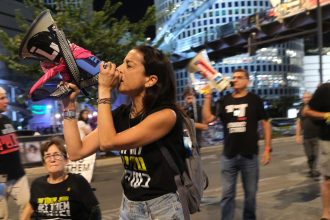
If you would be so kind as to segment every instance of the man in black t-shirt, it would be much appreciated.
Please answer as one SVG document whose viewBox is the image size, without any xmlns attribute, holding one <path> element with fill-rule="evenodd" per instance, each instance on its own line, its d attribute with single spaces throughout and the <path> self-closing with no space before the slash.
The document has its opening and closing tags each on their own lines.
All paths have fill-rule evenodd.
<svg viewBox="0 0 330 220">
<path fill-rule="evenodd" d="M 320 174 L 317 169 L 317 164 L 319 148 L 318 141 L 318 127 L 314 120 L 311 118 L 302 116 L 301 112 L 305 105 L 307 105 L 313 95 L 309 92 L 304 92 L 303 97 L 303 105 L 300 110 L 298 116 L 298 118 L 296 122 L 296 142 L 297 144 L 301 144 L 303 143 L 305 154 L 307 158 L 308 168 L 309 166 L 309 171 L 308 175 L 313 178 L 316 178 L 320 176 Z M 302 137 L 303 136 L 303 140 L 302 142 Z"/>
<path fill-rule="evenodd" d="M 0 114 L 0 184 L 2 189 L 0 193 L 0 219 L 8 219 L 8 208 L 7 203 L 8 195 L 14 198 L 15 201 L 19 207 L 20 215 L 28 202 L 30 197 L 30 193 L 29 189 L 28 182 L 26 175 L 20 160 L 19 148 L 19 144 L 16 137 L 15 131 L 12 125 L 11 121 L 7 116 Z M 0 113 L 7 111 L 8 100 L 6 95 L 6 91 L 0 86 Z"/>
<path fill-rule="evenodd" d="M 245 198 L 244 201 L 243 219 L 256 219 L 256 195 L 259 176 L 258 150 L 258 122 L 260 121 L 263 128 L 265 141 L 265 148 L 261 162 L 265 165 L 270 162 L 271 142 L 271 127 L 266 113 L 264 109 L 262 100 L 256 95 L 248 92 L 249 78 L 248 72 L 243 69 L 237 69 L 232 73 L 233 93 L 227 95 L 222 98 L 219 104 L 219 116 L 224 126 L 224 150 L 221 159 L 221 165 L 222 187 L 223 189 L 221 203 L 221 220 L 230 220 L 234 219 L 235 207 L 235 190 L 238 173 L 241 172 L 243 186 Z M 211 94 L 204 95 L 203 116 L 203 121 L 207 123 L 214 121 L 217 117 L 211 113 Z"/>
<path fill-rule="evenodd" d="M 319 165 L 321 174 L 323 177 L 323 181 L 321 185 L 321 189 L 322 203 L 323 206 L 322 211 L 322 219 L 326 220 L 330 218 L 330 211 L 329 213 L 330 205 L 330 82 L 322 84 L 318 87 L 311 99 L 308 106 L 303 109 L 303 116 L 309 116 L 318 119 L 319 131 L 318 138 L 319 136 L 319 148 L 320 152 L 319 157 Z"/>
<path fill-rule="evenodd" d="M 184 109 L 187 114 L 190 118 L 194 120 L 195 124 L 196 131 L 196 135 L 197 141 L 200 147 L 202 147 L 201 143 L 202 135 L 202 131 L 204 131 L 208 129 L 208 125 L 202 122 L 202 111 L 201 106 L 200 106 L 196 103 L 195 92 L 192 88 L 187 87 L 184 92 L 183 95 L 183 97 L 185 101 Z"/>
</svg>

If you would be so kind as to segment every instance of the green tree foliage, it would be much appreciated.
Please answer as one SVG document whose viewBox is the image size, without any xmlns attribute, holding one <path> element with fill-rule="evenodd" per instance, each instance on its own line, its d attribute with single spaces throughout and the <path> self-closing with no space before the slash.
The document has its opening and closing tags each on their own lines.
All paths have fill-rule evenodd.
<svg viewBox="0 0 330 220">
<path fill-rule="evenodd" d="M 26 0 L 25 3 L 31 10 L 34 14 L 34 18 L 38 16 L 40 12 L 48 8 L 52 11 L 52 15 L 59 29 L 63 30 L 68 40 L 90 51 L 102 60 L 111 61 L 117 64 L 121 63 L 125 55 L 131 48 L 140 43 L 144 43 L 146 28 L 155 23 L 154 7 L 149 7 L 141 20 L 135 23 L 131 23 L 126 16 L 118 19 L 114 16 L 121 3 L 112 4 L 110 0 L 106 1 L 102 10 L 98 11 L 93 11 L 92 6 L 92 0 L 82 0 L 80 6 L 67 4 L 63 4 L 64 1 L 56 0 L 56 6 L 52 7 L 45 5 L 43 0 Z M 42 73 L 38 62 L 22 61 L 18 55 L 18 49 L 21 42 L 30 25 L 18 10 L 16 13 L 16 19 L 22 32 L 13 37 L 8 35 L 7 33 L 0 29 L 0 40 L 7 51 L 7 54 L 0 54 L 0 60 L 6 63 L 9 69 L 19 74 L 24 74 L 34 78 L 38 78 L 44 73 Z"/>
</svg>

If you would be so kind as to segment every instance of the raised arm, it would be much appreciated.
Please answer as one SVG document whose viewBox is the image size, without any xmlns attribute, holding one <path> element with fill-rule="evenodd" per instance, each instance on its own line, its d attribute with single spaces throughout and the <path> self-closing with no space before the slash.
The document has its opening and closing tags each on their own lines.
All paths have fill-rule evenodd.
<svg viewBox="0 0 330 220">
<path fill-rule="evenodd" d="M 204 95 L 204 101 L 202 109 L 202 112 L 203 122 L 208 124 L 209 123 L 215 120 L 216 119 L 215 115 L 212 114 L 211 109 L 212 94 L 210 93 Z"/>
<path fill-rule="evenodd" d="M 101 150 L 118 149 L 127 149 L 141 147 L 157 140 L 166 135 L 173 127 L 176 121 L 176 114 L 174 110 L 167 108 L 156 112 L 149 115 L 138 124 L 121 132 L 117 132 L 114 125 L 114 122 L 111 110 L 111 90 L 116 88 L 121 78 L 119 71 L 116 70 L 116 65 L 112 63 L 108 62 L 105 70 L 101 64 L 99 76 L 98 95 L 99 96 L 98 103 L 98 131 L 100 146 Z"/>
<path fill-rule="evenodd" d="M 75 161 L 90 155 L 97 151 L 99 148 L 98 133 L 98 129 L 96 129 L 90 133 L 81 140 L 78 128 L 76 116 L 70 116 L 64 117 L 64 136 L 67 148 L 68 156 L 69 154 L 69 159 Z M 69 83 L 67 86 L 74 90 L 73 92 L 62 100 L 64 108 L 64 111 L 69 112 L 76 113 L 76 98 L 80 92 L 77 86 L 73 84 Z"/>
<path fill-rule="evenodd" d="M 154 113 L 148 116 L 138 124 L 128 129 L 118 133 L 116 131 L 113 123 L 112 114 L 109 110 L 111 104 L 99 104 L 98 111 L 99 111 L 98 118 L 98 123 L 100 146 L 102 150 L 117 149 L 117 150 L 135 148 L 144 146 L 157 140 L 166 135 L 173 127 L 176 121 L 176 114 L 173 110 L 169 109 L 164 109 Z"/>
</svg>

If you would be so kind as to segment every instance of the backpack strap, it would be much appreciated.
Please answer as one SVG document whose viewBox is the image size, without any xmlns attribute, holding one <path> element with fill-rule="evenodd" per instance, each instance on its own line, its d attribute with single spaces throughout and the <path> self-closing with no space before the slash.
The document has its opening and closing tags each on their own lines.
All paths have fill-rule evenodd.
<svg viewBox="0 0 330 220">
<path fill-rule="evenodd" d="M 163 146 L 161 146 L 160 149 L 161 152 L 164 157 L 168 163 L 170 167 L 175 173 L 180 175 L 181 172 L 180 172 L 178 167 L 175 162 L 167 148 Z"/>
<path fill-rule="evenodd" d="M 186 196 L 186 190 L 183 184 L 182 183 L 180 172 L 178 167 L 174 161 L 170 153 L 166 147 L 162 146 L 161 145 L 160 150 L 162 154 L 166 160 L 170 167 L 176 174 L 174 178 L 177 188 L 179 194 L 179 198 L 182 205 L 184 217 L 185 220 L 190 220 L 190 213 Z"/>
<path fill-rule="evenodd" d="M 189 117 L 189 116 L 183 114 L 185 113 L 181 113 L 180 112 L 183 123 L 183 128 L 188 130 L 189 135 L 192 142 L 193 147 L 195 147 L 196 148 L 198 153 L 200 153 L 200 149 L 199 145 L 197 141 L 196 131 L 195 127 L 194 120 Z"/>
</svg>

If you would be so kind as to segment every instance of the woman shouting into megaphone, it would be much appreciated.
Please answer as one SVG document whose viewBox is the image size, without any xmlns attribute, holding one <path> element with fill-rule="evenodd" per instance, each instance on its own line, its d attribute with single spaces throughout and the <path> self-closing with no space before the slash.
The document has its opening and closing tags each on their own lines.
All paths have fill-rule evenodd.
<svg viewBox="0 0 330 220">
<path fill-rule="evenodd" d="M 120 150 L 124 169 L 122 184 L 124 192 L 120 212 L 120 219 L 183 219 L 183 210 L 177 194 L 177 189 L 174 179 L 175 173 L 169 166 L 159 150 L 160 144 L 166 147 L 173 156 L 176 163 L 183 165 L 185 155 L 183 141 L 182 120 L 179 115 L 180 111 L 175 104 L 175 88 L 174 73 L 170 62 L 162 52 L 150 46 L 138 46 L 128 52 L 122 64 L 118 66 L 110 62 L 104 62 L 100 67 L 98 82 L 98 127 L 80 141 L 75 114 L 76 110 L 76 98 L 80 91 L 74 84 L 66 83 L 73 91 L 70 95 L 63 99 L 64 111 L 64 134 L 70 160 L 78 160 L 92 154 L 98 150 Z M 111 91 L 115 89 L 131 98 L 131 103 L 127 105 L 122 105 L 112 111 Z"/>
</svg>

